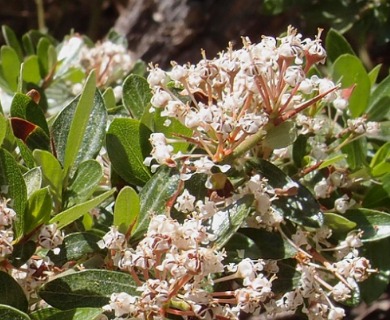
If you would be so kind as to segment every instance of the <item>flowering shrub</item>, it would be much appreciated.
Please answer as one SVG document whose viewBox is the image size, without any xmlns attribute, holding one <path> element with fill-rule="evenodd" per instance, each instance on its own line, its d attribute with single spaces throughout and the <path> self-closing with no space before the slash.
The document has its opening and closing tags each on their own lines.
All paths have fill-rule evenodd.
<svg viewBox="0 0 390 320">
<path fill-rule="evenodd" d="M 340 34 L 330 30 L 325 38 L 330 61 L 320 39 L 322 30 L 313 38 L 305 38 L 291 27 L 280 37 L 265 37 L 257 44 L 244 37 L 242 49 L 231 46 L 214 58 L 209 58 L 204 51 L 198 64 L 173 64 L 169 71 L 134 61 L 121 38 L 112 32 L 104 42 L 93 45 L 79 35 L 72 35 L 59 44 L 48 36 L 33 32 L 26 34 L 21 45 L 10 28 L 2 27 L 8 45 L 2 47 L 0 81 L 3 110 L 0 114 L 0 312 L 2 319 L 235 319 L 262 313 L 272 317 L 288 312 L 296 312 L 310 319 L 342 319 L 345 315 L 344 307 L 375 300 L 387 286 L 390 273 L 390 257 L 381 253 L 390 240 L 390 216 L 387 212 L 390 192 L 389 153 L 389 76 L 377 85 L 379 66 L 368 73 Z"/>
</svg>

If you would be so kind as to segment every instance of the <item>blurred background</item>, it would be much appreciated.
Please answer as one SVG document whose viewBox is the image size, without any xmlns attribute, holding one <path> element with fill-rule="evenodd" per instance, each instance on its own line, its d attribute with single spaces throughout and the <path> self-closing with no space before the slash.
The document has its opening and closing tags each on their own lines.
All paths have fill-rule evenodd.
<svg viewBox="0 0 390 320">
<path fill-rule="evenodd" d="M 14 1 L 0 0 L 0 24 L 9 26 L 20 36 L 32 28 L 47 32 L 60 40 L 72 30 L 78 33 L 85 34 L 95 41 L 104 37 L 111 28 L 127 37 L 130 50 L 147 62 L 153 61 L 163 67 L 169 66 L 170 61 L 174 60 L 180 63 L 197 61 L 200 57 L 200 48 L 205 49 L 209 58 L 224 49 L 229 41 L 241 45 L 241 36 L 248 36 L 256 42 L 262 34 L 275 36 L 285 31 L 288 25 L 293 25 L 306 37 L 314 37 L 319 26 L 324 29 L 323 40 L 326 35 L 326 31 L 333 28 L 343 33 L 347 38 L 368 69 L 378 64 L 383 64 L 382 77 L 388 74 L 390 63 L 390 0 L 18 0 Z"/>
</svg>

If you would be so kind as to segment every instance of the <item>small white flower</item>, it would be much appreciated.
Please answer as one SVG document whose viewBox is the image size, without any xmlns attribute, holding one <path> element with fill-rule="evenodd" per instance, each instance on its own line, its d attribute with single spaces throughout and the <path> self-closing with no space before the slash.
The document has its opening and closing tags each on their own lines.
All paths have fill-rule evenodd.
<svg viewBox="0 0 390 320">
<path fill-rule="evenodd" d="M 38 237 L 38 241 L 41 246 L 47 249 L 54 249 L 60 245 L 62 244 L 64 236 L 63 232 L 59 229 L 57 228 L 57 224 L 53 223 L 55 224 L 45 225 L 41 228 L 40 233 Z"/>
</svg>

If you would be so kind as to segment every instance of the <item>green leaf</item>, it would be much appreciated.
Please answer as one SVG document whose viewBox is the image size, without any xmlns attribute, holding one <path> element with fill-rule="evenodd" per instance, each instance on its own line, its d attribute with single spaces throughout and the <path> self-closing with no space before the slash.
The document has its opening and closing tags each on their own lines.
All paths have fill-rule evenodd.
<svg viewBox="0 0 390 320">
<path fill-rule="evenodd" d="M 344 217 L 356 223 L 356 228 L 363 231 L 362 241 L 369 242 L 379 240 L 390 236 L 390 214 L 384 212 L 363 208 L 356 209 L 348 210 L 344 215 Z"/>
<path fill-rule="evenodd" d="M 111 109 L 117 108 L 116 107 L 116 99 L 112 87 L 108 87 L 104 92 L 102 96 L 104 100 L 105 104 L 106 107 L 108 111 Z"/>
<path fill-rule="evenodd" d="M 24 233 L 27 234 L 29 233 L 39 226 L 39 225 L 47 223 L 49 221 L 52 210 L 52 201 L 48 187 L 35 191 L 29 198 L 27 204 L 26 210 L 24 215 L 25 223 L 25 228 Z"/>
<path fill-rule="evenodd" d="M 188 128 L 181 123 L 177 119 L 173 118 L 163 117 L 161 115 L 161 109 L 157 109 L 154 113 L 154 127 L 153 132 L 160 132 L 164 134 L 168 138 L 177 138 L 177 136 L 192 137 L 192 130 Z M 182 142 L 173 144 L 174 152 L 176 153 L 180 151 L 184 152 L 188 149 L 189 143 L 185 142 Z M 166 121 L 170 122 L 169 126 L 166 125 Z"/>
<path fill-rule="evenodd" d="M 107 133 L 106 140 L 106 146 L 109 157 L 115 170 L 120 176 L 123 179 L 130 184 L 142 186 L 150 179 L 151 175 L 148 168 L 143 164 L 144 158 L 151 152 L 151 146 L 148 139 L 151 133 L 148 128 L 137 120 L 126 118 L 118 118 L 113 120 Z"/>
<path fill-rule="evenodd" d="M 387 142 L 379 148 L 372 159 L 370 163 L 370 167 L 372 168 L 372 174 L 375 176 L 379 176 L 387 173 L 390 172 L 390 142 Z"/>
<path fill-rule="evenodd" d="M 243 228 L 238 231 L 242 234 L 246 235 L 256 243 L 258 250 L 258 258 L 265 259 L 275 259 L 277 260 L 295 257 L 297 250 L 288 242 L 284 240 L 280 233 L 276 232 L 270 232 L 263 229 L 247 228 Z"/>
<path fill-rule="evenodd" d="M 339 155 L 332 156 L 324 160 L 318 168 L 319 170 L 327 167 L 333 165 L 333 164 L 341 161 L 347 158 L 347 155 L 343 154 L 337 154 Z"/>
<path fill-rule="evenodd" d="M 383 66 L 380 64 L 376 66 L 368 73 L 370 79 L 371 87 L 374 87 L 375 84 L 381 68 Z"/>
<path fill-rule="evenodd" d="M 353 141 L 342 148 L 342 152 L 347 155 L 347 160 L 349 167 L 353 170 L 361 168 L 367 165 L 366 157 L 367 155 L 367 146 L 366 139 L 363 137 L 357 140 Z"/>
<path fill-rule="evenodd" d="M 285 121 L 279 125 L 271 128 L 267 133 L 264 140 L 263 139 L 263 144 L 267 147 L 273 149 L 277 149 L 286 147 L 294 143 L 294 142 L 297 137 L 296 129 L 294 121 Z"/>
<path fill-rule="evenodd" d="M 0 149 L 0 192 L 2 196 L 12 199 L 12 206 L 13 210 L 17 213 L 17 218 L 14 223 L 15 231 L 15 238 L 18 239 L 23 235 L 24 225 L 24 217 L 23 217 L 27 201 L 27 191 L 25 183 L 21 172 L 17 163 L 11 154 L 7 151 L 1 148 Z"/>
<path fill-rule="evenodd" d="M 36 149 L 33 153 L 33 155 L 37 163 L 41 168 L 43 176 L 44 181 L 46 185 L 50 186 L 52 193 L 58 202 L 62 202 L 62 191 L 63 171 L 59 162 L 50 152 Z"/>
<path fill-rule="evenodd" d="M 327 54 L 327 57 L 330 62 L 334 62 L 340 56 L 344 54 L 348 54 L 355 55 L 355 54 L 351 46 L 348 42 L 343 35 L 334 29 L 330 29 L 327 34 L 325 41 L 325 45 Z"/>
<path fill-rule="evenodd" d="M 297 262 L 295 258 L 285 259 L 277 262 L 279 269 L 276 280 L 272 282 L 272 291 L 277 294 L 283 294 L 293 289 L 293 288 L 297 288 L 301 279 L 301 273 L 297 269 Z"/>
<path fill-rule="evenodd" d="M 167 203 L 172 196 L 177 190 L 180 181 L 179 176 L 180 178 L 179 172 L 174 168 L 169 168 L 165 166 L 162 166 L 145 185 L 142 189 L 139 195 L 140 199 L 140 214 L 136 228 L 133 233 L 131 240 L 136 241 L 142 238 L 148 227 L 150 221 L 151 213 L 158 214 L 165 214 Z"/>
<path fill-rule="evenodd" d="M 112 195 L 115 191 L 115 189 L 112 189 L 90 200 L 80 204 L 74 206 L 58 214 L 51 219 L 48 223 L 57 223 L 58 228 L 62 228 L 73 222 L 84 215 L 86 213 L 96 207 Z"/>
<path fill-rule="evenodd" d="M 39 65 L 39 61 L 37 56 L 33 55 L 26 58 L 24 62 L 22 64 L 22 76 L 24 81 L 30 83 L 39 84 L 42 79 L 40 74 Z"/>
<path fill-rule="evenodd" d="M 388 204 L 390 201 L 390 193 L 389 193 L 384 189 L 382 185 L 373 185 L 367 192 L 363 201 L 362 206 L 362 207 L 372 209 L 380 209 L 384 210 L 384 211 L 388 209 Z"/>
<path fill-rule="evenodd" d="M 31 320 L 89 320 L 98 319 L 97 317 L 103 313 L 103 310 L 100 308 L 79 308 L 63 311 L 52 308 L 44 308 L 46 309 L 41 309 L 34 312 L 30 314 Z"/>
<path fill-rule="evenodd" d="M 244 196 L 244 197 L 236 201 L 232 204 L 214 214 L 213 217 L 208 220 L 209 227 L 208 229 L 210 233 L 214 235 L 216 239 L 213 243 L 213 247 L 217 250 L 221 249 L 231 237 L 240 227 L 244 221 L 248 216 L 252 210 L 253 196 Z"/>
<path fill-rule="evenodd" d="M 107 116 L 107 112 L 105 107 L 103 98 L 96 88 L 95 77 L 93 72 L 87 79 L 85 87 L 81 96 L 76 98 L 59 113 L 54 122 L 51 129 L 53 137 L 53 142 L 58 159 L 63 165 L 66 176 L 71 167 L 75 168 L 82 162 L 86 160 L 95 158 L 101 148 L 105 135 Z"/>
<path fill-rule="evenodd" d="M 39 291 L 39 295 L 49 304 L 54 307 L 63 310 L 72 309 L 82 307 L 91 307 L 98 308 L 108 304 L 110 296 L 114 292 L 125 292 L 132 295 L 137 295 L 136 286 L 131 275 L 124 273 L 105 270 L 86 270 L 79 272 L 70 274 L 59 277 L 43 285 Z"/>
<path fill-rule="evenodd" d="M 378 272 L 371 274 L 368 279 L 359 284 L 361 289 L 361 295 L 363 300 L 368 304 L 372 303 L 379 298 L 387 288 L 390 280 L 390 255 L 383 250 L 390 247 L 390 238 L 385 238 L 378 241 L 365 243 L 362 254 L 365 257 L 370 260 L 371 266 L 379 271 Z"/>
<path fill-rule="evenodd" d="M 13 92 L 17 91 L 17 86 L 20 69 L 20 61 L 18 56 L 15 50 L 8 46 L 1 46 L 1 66 L 3 71 L 3 75 L 9 87 Z"/>
<path fill-rule="evenodd" d="M 390 118 L 390 110 L 388 107 L 390 104 L 390 96 L 383 96 L 377 101 L 372 104 L 367 112 L 367 116 L 368 120 L 373 121 L 380 121 L 387 118 Z"/>
<path fill-rule="evenodd" d="M 239 232 L 235 232 L 231 237 L 227 243 L 225 244 L 224 249 L 227 254 L 226 260 L 224 262 L 225 264 L 233 262 L 238 263 L 244 258 L 249 258 L 254 260 L 258 259 L 261 254 L 259 249 L 256 243 L 249 237 Z"/>
<path fill-rule="evenodd" d="M 13 277 L 4 271 L 0 271 L 0 304 L 10 306 L 27 313 L 28 307 L 28 302 L 23 290 Z"/>
<path fill-rule="evenodd" d="M 115 202 L 114 213 L 114 225 L 118 227 L 118 231 L 126 235 L 130 227 L 136 227 L 136 223 L 139 216 L 140 208 L 140 200 L 138 195 L 134 189 L 128 186 L 123 187 L 117 197 Z"/>
<path fill-rule="evenodd" d="M 360 59 L 355 56 L 348 54 L 344 54 L 337 58 L 333 65 L 332 76 L 334 81 L 340 81 L 343 88 L 352 87 L 350 86 L 356 85 L 349 99 L 348 107 L 351 113 L 352 117 L 357 117 L 366 111 L 370 95 L 370 80 L 364 67 Z"/>
<path fill-rule="evenodd" d="M 39 62 L 40 68 L 40 73 L 42 78 L 44 78 L 48 75 L 51 70 L 52 66 L 53 68 L 53 63 L 51 55 L 51 49 L 49 48 L 54 48 L 51 43 L 49 39 L 45 37 L 41 37 L 38 42 L 37 47 L 37 54 Z"/>
<path fill-rule="evenodd" d="M 293 145 L 292 156 L 295 164 L 298 168 L 302 167 L 304 162 L 303 161 L 304 157 L 306 154 L 306 150 L 308 137 L 305 135 L 300 134 L 294 142 Z"/>
<path fill-rule="evenodd" d="M 390 102 L 390 74 L 385 79 L 381 81 L 371 94 L 368 104 L 367 112 L 369 119 L 375 121 L 382 120 L 381 117 L 374 115 L 378 113 L 380 114 L 386 111 L 387 116 L 390 112 L 388 106 Z"/>
<path fill-rule="evenodd" d="M 5 25 L 2 26 L 2 31 L 4 39 L 7 45 L 13 48 L 17 54 L 20 61 L 22 61 L 23 57 L 23 54 L 21 46 L 14 31 L 9 27 Z"/>
<path fill-rule="evenodd" d="M 96 243 L 102 238 L 94 234 L 85 232 L 75 232 L 77 233 L 72 233 L 65 236 L 63 243 L 59 246 L 60 250 L 59 254 L 55 254 L 51 251 L 47 254 L 50 258 L 56 265 L 61 267 L 66 263 L 70 261 L 77 261 L 81 259 L 85 259 L 91 254 L 102 251 L 101 250 Z"/>
<path fill-rule="evenodd" d="M 10 113 L 11 117 L 19 118 L 24 119 L 38 126 L 43 129 L 49 137 L 49 129 L 46 120 L 45 116 L 40 106 L 33 101 L 30 97 L 24 94 L 20 93 L 16 93 L 12 101 L 11 106 Z"/>
<path fill-rule="evenodd" d="M 311 227 L 319 228 L 323 223 L 323 216 L 318 203 L 310 191 L 302 185 L 294 181 L 280 169 L 266 160 L 258 159 L 256 161 L 252 160 L 247 162 L 249 166 L 260 173 L 260 175 L 268 179 L 268 183 L 274 188 L 278 188 L 283 189 L 288 183 L 296 183 L 298 187 L 295 195 L 287 196 L 280 196 L 276 199 L 272 201 L 272 207 L 286 218 L 296 223 Z"/>
<path fill-rule="evenodd" d="M 31 151 L 28 147 L 22 140 L 18 139 L 17 138 L 16 142 L 18 149 L 19 147 L 21 157 L 23 161 L 23 163 L 22 164 L 27 168 L 31 169 L 35 167 L 36 166 L 32 153 L 32 149 Z"/>
<path fill-rule="evenodd" d="M 0 146 L 2 145 L 3 141 L 6 136 L 7 130 L 7 121 L 2 113 L 0 111 Z"/>
<path fill-rule="evenodd" d="M 15 268 L 19 268 L 29 260 L 36 251 L 37 246 L 36 245 L 35 241 L 30 241 L 26 242 L 22 241 L 14 245 L 12 255 L 9 257 L 9 261 Z"/>
<path fill-rule="evenodd" d="M 148 83 L 145 78 L 142 77 L 135 74 L 132 74 L 124 80 L 123 87 L 123 102 L 125 106 L 132 116 L 132 117 L 136 119 L 140 119 L 145 112 L 149 112 L 150 102 L 152 95 L 151 90 Z"/>
<path fill-rule="evenodd" d="M 65 201 L 65 207 L 68 208 L 77 204 L 83 202 L 89 198 L 93 193 L 96 189 L 103 176 L 103 170 L 99 162 L 95 160 L 86 160 L 79 165 L 66 190 L 64 195 Z"/>
<path fill-rule="evenodd" d="M 42 172 L 40 168 L 39 167 L 35 167 L 25 173 L 23 176 L 26 185 L 27 191 L 27 197 L 30 197 L 32 193 L 36 191 L 41 188 L 42 182 Z"/>
<path fill-rule="evenodd" d="M 329 227 L 331 228 L 333 233 L 346 233 L 356 228 L 356 223 L 352 221 L 348 220 L 348 219 L 341 215 L 329 212 L 325 213 L 324 214 L 324 224 Z"/>
<path fill-rule="evenodd" d="M 30 318 L 26 313 L 22 312 L 17 309 L 7 305 L 4 305 L 0 304 L 0 318 L 3 320 L 30 320 Z"/>
</svg>

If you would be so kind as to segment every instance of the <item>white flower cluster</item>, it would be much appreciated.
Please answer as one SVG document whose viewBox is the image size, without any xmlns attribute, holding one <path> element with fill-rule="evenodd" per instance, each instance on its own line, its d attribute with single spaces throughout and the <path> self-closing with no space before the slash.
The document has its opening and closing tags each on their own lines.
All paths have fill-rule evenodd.
<svg viewBox="0 0 390 320">
<path fill-rule="evenodd" d="M 67 61 L 71 61 L 71 65 L 77 67 L 77 68 L 81 66 L 87 73 L 92 70 L 96 70 L 97 80 L 98 87 L 106 87 L 113 84 L 122 79 L 130 72 L 135 62 L 133 55 L 128 51 L 124 45 L 114 43 L 109 40 L 105 40 L 101 42 L 97 42 L 95 46 L 89 47 L 80 36 L 76 35 L 65 41 L 58 54 L 58 60 L 66 64 Z M 74 85 L 73 92 L 74 94 L 78 94 L 82 87 L 80 83 Z M 113 89 L 117 99 L 121 98 L 120 86 Z"/>
<path fill-rule="evenodd" d="M 8 207 L 7 205 L 9 201 L 5 199 L 0 196 L 0 261 L 8 255 L 12 253 L 13 249 L 13 245 L 12 244 L 14 235 L 12 229 L 13 225 L 13 221 L 16 219 L 16 215 L 15 211 Z"/>
<path fill-rule="evenodd" d="M 187 141 L 204 150 L 213 162 L 220 162 L 231 154 L 251 136 L 261 137 L 266 135 L 265 127 L 272 120 L 273 126 L 282 123 L 313 104 L 321 101 L 332 102 L 340 96 L 338 87 L 327 79 L 321 79 L 317 76 L 306 77 L 308 70 L 315 64 L 324 62 L 326 55 L 318 35 L 315 39 L 303 39 L 293 28 L 289 28 L 286 36 L 281 38 L 264 37 L 260 43 L 252 44 L 248 39 L 244 39 L 244 47 L 235 51 L 231 46 L 217 58 L 210 60 L 205 57 L 196 65 L 179 65 L 174 63 L 171 72 L 165 72 L 157 66 L 151 66 L 148 81 L 153 92 L 151 113 L 160 108 L 162 116 L 177 119 L 188 128 L 193 129 L 193 135 Z M 153 158 L 160 163 L 172 158 L 172 149 L 165 144 L 160 145 L 154 144 L 152 157 L 148 162 Z"/>
<path fill-rule="evenodd" d="M 114 293 L 111 297 L 110 305 L 104 306 L 104 310 L 113 311 L 118 319 L 143 318 L 145 314 L 152 315 L 159 317 L 171 311 L 168 306 L 177 303 L 183 303 L 189 306 L 188 314 L 206 319 L 214 319 L 216 314 L 230 314 L 236 318 L 241 311 L 256 310 L 261 309 L 261 303 L 271 296 L 271 284 L 273 278 L 269 279 L 263 274 L 265 267 L 263 262 L 253 262 L 248 259 L 243 260 L 236 266 L 230 266 L 228 271 L 234 271 L 234 275 L 226 276 L 230 279 L 242 278 L 245 286 L 229 293 L 229 301 L 237 307 L 232 308 L 220 302 L 218 296 L 205 289 L 213 283 L 215 276 L 225 271 L 225 267 L 222 262 L 225 256 L 224 251 L 217 251 L 207 245 L 212 238 L 199 219 L 187 219 L 182 224 L 164 215 L 157 215 L 152 218 L 147 233 L 135 249 L 128 248 L 123 241 L 123 236 L 113 228 L 104 238 L 100 246 L 104 243 L 106 247 L 116 251 L 113 255 L 113 262 L 119 269 L 130 273 L 138 285 L 139 296 L 132 296 L 125 293 Z M 113 242 L 119 244 L 112 247 Z M 226 280 L 222 278 L 215 282 Z"/>
</svg>

